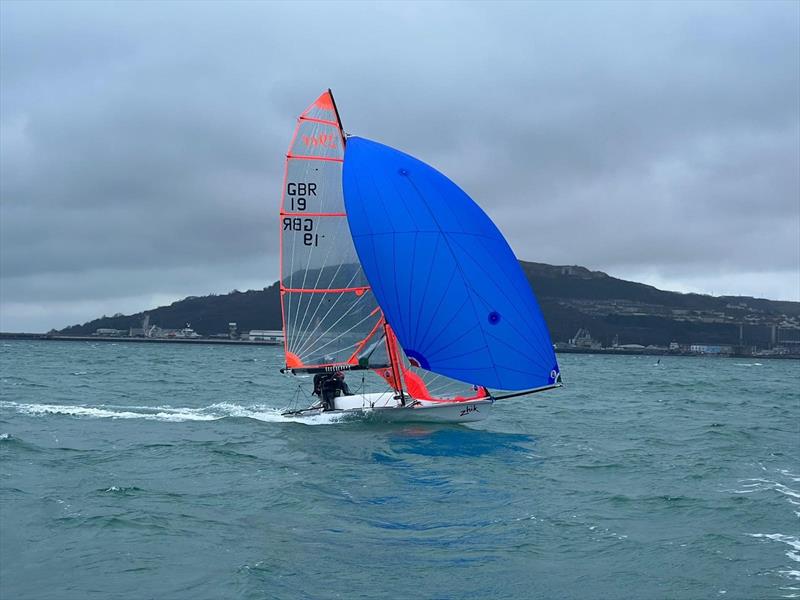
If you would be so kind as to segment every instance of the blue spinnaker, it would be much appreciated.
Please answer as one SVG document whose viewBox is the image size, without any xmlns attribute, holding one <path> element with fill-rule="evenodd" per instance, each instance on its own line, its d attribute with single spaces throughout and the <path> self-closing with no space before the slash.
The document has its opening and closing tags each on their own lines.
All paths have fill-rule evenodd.
<svg viewBox="0 0 800 600">
<path fill-rule="evenodd" d="M 555 384 L 559 371 L 549 334 L 533 293 L 509 244 L 481 208 L 461 189 L 436 169 L 398 150 L 362 138 L 350 137 L 347 141 L 343 174 L 344 195 L 349 226 L 362 267 L 385 316 L 409 359 L 424 369 L 470 383 L 503 390 L 524 390 Z"/>
</svg>

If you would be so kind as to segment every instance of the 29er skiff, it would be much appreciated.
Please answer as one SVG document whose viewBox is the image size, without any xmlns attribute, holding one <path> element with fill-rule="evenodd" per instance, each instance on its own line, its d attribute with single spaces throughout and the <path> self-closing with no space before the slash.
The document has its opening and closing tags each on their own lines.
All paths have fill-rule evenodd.
<svg viewBox="0 0 800 600">
<path fill-rule="evenodd" d="M 281 278 L 280 283 L 286 374 L 305 375 L 346 372 L 356 392 L 343 389 L 325 392 L 325 377 L 317 377 L 319 401 L 310 407 L 283 413 L 289 416 L 303 417 L 327 412 L 346 415 L 369 416 L 388 421 L 466 422 L 485 418 L 496 399 L 552 389 L 561 385 L 560 372 L 546 324 L 523 271 L 502 234 L 477 204 L 453 182 L 432 167 L 393 148 L 345 134 L 330 89 L 300 115 L 287 155 L 280 215 Z"/>
</svg>

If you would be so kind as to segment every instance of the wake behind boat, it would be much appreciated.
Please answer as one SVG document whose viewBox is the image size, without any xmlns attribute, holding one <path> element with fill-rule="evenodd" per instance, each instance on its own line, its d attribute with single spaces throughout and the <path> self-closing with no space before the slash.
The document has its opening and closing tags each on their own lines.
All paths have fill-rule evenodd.
<svg viewBox="0 0 800 600">
<path fill-rule="evenodd" d="M 496 399 L 552 389 L 561 385 L 560 372 L 548 331 L 535 298 L 513 252 L 499 230 L 471 198 L 440 172 L 419 160 L 390 147 L 345 134 L 330 89 L 300 115 L 287 155 L 280 213 L 281 293 L 286 374 L 313 375 L 315 403 L 304 409 L 288 411 L 284 415 L 302 417 L 328 413 L 373 417 L 392 421 L 463 422 L 485 419 Z M 361 375 L 361 384 L 353 393 L 344 381 L 344 372 Z M 511 392 L 497 396 L 489 388 Z"/>
</svg>

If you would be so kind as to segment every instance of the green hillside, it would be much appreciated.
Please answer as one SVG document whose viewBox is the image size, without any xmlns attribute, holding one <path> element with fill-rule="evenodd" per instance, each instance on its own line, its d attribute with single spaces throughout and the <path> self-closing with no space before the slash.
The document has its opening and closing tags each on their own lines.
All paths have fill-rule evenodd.
<svg viewBox="0 0 800 600">
<path fill-rule="evenodd" d="M 554 341 L 568 341 L 580 327 L 589 329 L 593 337 L 608 345 L 616 338 L 622 344 L 632 343 L 665 345 L 670 342 L 736 344 L 741 340 L 745 344 L 768 345 L 776 330 L 779 338 L 794 339 L 800 336 L 800 303 L 741 297 L 719 297 L 663 291 L 651 286 L 616 278 L 578 266 L 556 266 L 521 261 L 522 267 L 539 299 Z M 241 292 L 236 291 L 223 295 L 194 296 L 148 311 L 150 323 L 166 329 L 178 329 L 189 323 L 199 333 L 205 335 L 228 332 L 228 322 L 236 322 L 240 331 L 281 328 L 279 288 L 277 282 L 264 290 Z M 67 335 L 89 335 L 99 328 L 127 329 L 140 326 L 145 313 L 98 318 L 86 323 L 65 328 L 58 333 Z"/>
</svg>

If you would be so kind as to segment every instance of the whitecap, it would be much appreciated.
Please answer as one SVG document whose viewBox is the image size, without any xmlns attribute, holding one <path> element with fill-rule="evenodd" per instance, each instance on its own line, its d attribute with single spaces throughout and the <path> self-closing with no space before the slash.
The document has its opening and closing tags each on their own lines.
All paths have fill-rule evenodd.
<svg viewBox="0 0 800 600">
<path fill-rule="evenodd" d="M 796 551 L 800 551 L 800 539 L 794 536 L 778 533 L 771 534 L 747 534 L 752 537 L 759 538 L 764 538 L 783 543 L 791 547 L 793 549 L 788 551 L 784 554 L 793 561 L 800 562 L 800 554 Z"/>
</svg>

